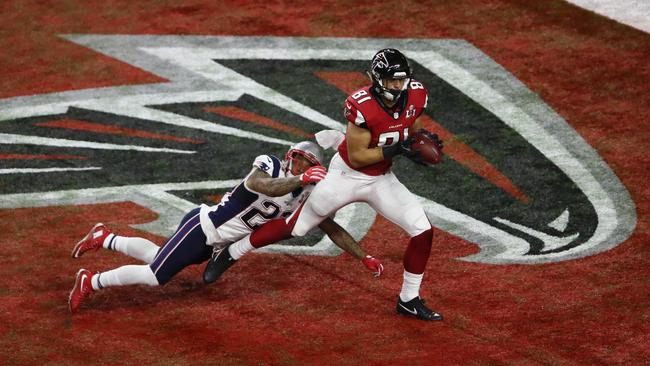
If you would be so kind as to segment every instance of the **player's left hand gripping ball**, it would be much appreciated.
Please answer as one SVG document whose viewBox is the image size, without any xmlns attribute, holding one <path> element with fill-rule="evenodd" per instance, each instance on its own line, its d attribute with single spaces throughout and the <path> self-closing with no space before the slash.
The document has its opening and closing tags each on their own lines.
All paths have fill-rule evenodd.
<svg viewBox="0 0 650 366">
<path fill-rule="evenodd" d="M 384 268 L 383 264 L 377 259 L 369 255 L 366 255 L 362 260 L 362 262 L 366 267 L 372 271 L 374 276 L 377 277 L 381 276 L 383 272 Z"/>
<path fill-rule="evenodd" d="M 325 178 L 327 171 L 325 167 L 318 165 L 320 166 L 314 166 L 310 168 L 302 174 L 300 176 L 300 180 L 303 185 L 311 184 L 315 184 L 319 182 Z"/>
<path fill-rule="evenodd" d="M 443 152 L 442 153 L 443 144 L 437 135 L 423 129 L 421 129 L 413 135 L 413 140 L 410 146 L 410 149 L 417 154 L 421 162 L 431 165 L 433 164 L 437 164 L 442 160 Z"/>
</svg>

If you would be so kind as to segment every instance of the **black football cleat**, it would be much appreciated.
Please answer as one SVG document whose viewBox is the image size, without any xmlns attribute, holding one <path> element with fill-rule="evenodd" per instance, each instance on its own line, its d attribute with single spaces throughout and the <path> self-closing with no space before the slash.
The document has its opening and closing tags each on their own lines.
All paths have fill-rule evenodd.
<svg viewBox="0 0 650 366">
<path fill-rule="evenodd" d="M 229 250 L 230 244 L 220 251 L 213 253 L 212 258 L 208 262 L 203 274 L 203 279 L 205 283 L 210 283 L 214 282 L 229 268 L 237 261 L 230 256 Z"/>
<path fill-rule="evenodd" d="M 424 305 L 424 301 L 419 296 L 407 302 L 403 302 L 398 295 L 398 300 L 396 308 L 397 313 L 401 315 L 409 316 L 414 317 L 418 319 L 429 321 L 438 321 L 443 320 L 442 315 L 430 309 Z"/>
</svg>

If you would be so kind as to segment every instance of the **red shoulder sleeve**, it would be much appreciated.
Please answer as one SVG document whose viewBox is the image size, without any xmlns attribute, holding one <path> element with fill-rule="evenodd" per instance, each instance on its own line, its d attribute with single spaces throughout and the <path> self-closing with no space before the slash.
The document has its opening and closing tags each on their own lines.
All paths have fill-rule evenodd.
<svg viewBox="0 0 650 366">
<path fill-rule="evenodd" d="M 416 118 L 422 114 L 428 103 L 428 94 L 426 88 L 419 82 L 415 80 L 411 80 L 409 87 L 411 93 L 410 97 L 411 97 L 418 112 Z"/>
<path fill-rule="evenodd" d="M 349 122 L 353 123 L 358 126 L 362 126 L 367 122 L 362 112 L 358 108 L 357 104 L 351 96 L 349 96 L 344 103 L 344 107 L 343 112 L 344 116 Z"/>
</svg>

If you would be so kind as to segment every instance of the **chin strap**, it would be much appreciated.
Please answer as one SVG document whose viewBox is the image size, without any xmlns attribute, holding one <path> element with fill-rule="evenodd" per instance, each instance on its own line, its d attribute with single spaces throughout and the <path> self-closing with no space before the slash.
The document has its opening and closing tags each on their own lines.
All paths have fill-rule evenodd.
<svg viewBox="0 0 650 366">
<path fill-rule="evenodd" d="M 381 80 L 377 80 L 378 87 L 378 91 L 380 95 L 390 101 L 394 101 L 398 99 L 405 90 L 407 90 L 408 86 L 410 82 L 410 78 L 406 78 L 408 79 L 405 79 L 404 85 L 401 90 L 393 90 L 386 88 Z M 393 94 L 394 91 L 397 95 Z"/>
<path fill-rule="evenodd" d="M 383 90 L 382 92 L 382 96 L 388 100 L 390 101 L 394 101 L 396 97 L 389 91 L 387 90 Z"/>
<path fill-rule="evenodd" d="M 292 172 L 291 171 L 292 165 L 291 160 L 284 160 L 282 164 L 282 169 L 285 174 L 285 177 L 290 177 L 294 176 Z"/>
</svg>

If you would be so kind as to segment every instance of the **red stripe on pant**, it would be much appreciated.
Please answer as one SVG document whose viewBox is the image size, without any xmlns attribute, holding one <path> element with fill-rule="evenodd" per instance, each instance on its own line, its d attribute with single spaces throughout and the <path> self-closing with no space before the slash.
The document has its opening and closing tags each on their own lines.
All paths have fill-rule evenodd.
<svg viewBox="0 0 650 366">
<path fill-rule="evenodd" d="M 411 238 L 408 246 L 404 254 L 403 263 L 405 270 L 414 274 L 423 274 L 430 254 L 432 243 L 433 232 L 432 228 L 414 237 Z"/>
</svg>

